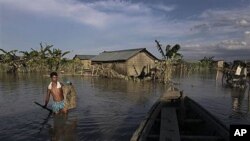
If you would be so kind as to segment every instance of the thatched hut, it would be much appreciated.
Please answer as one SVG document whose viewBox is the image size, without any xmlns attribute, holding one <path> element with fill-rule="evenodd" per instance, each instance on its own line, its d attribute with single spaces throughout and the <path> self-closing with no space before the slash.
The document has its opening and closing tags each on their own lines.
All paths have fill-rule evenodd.
<svg viewBox="0 0 250 141">
<path fill-rule="evenodd" d="M 146 74 L 150 72 L 151 69 L 155 67 L 155 62 L 159 60 L 158 59 L 144 48 L 139 48 L 137 49 L 120 50 L 116 51 L 105 51 L 101 53 L 95 57 L 91 59 L 92 61 L 92 65 L 101 65 L 106 68 L 110 68 L 121 74 L 129 76 L 136 76 L 140 75 L 143 70 Z"/>
<path fill-rule="evenodd" d="M 83 66 L 83 69 L 86 70 L 90 69 L 91 67 L 91 59 L 95 57 L 97 55 L 75 55 L 73 59 L 79 59 L 81 62 Z"/>
</svg>

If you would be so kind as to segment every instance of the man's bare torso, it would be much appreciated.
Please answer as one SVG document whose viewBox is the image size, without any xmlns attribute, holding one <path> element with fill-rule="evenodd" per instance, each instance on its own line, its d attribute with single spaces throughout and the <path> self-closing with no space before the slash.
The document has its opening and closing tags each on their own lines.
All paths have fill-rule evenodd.
<svg viewBox="0 0 250 141">
<path fill-rule="evenodd" d="M 57 84 L 52 82 L 52 88 L 50 90 L 51 93 L 54 101 L 57 102 L 64 100 L 63 92 L 62 88 L 57 88 Z"/>
</svg>

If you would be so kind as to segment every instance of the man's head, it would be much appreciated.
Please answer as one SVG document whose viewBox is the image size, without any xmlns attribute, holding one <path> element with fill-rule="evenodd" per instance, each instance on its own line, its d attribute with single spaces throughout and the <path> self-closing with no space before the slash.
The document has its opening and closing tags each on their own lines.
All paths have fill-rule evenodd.
<svg viewBox="0 0 250 141">
<path fill-rule="evenodd" d="M 50 75 L 51 80 L 55 82 L 58 80 L 58 76 L 57 72 L 51 72 Z"/>
</svg>

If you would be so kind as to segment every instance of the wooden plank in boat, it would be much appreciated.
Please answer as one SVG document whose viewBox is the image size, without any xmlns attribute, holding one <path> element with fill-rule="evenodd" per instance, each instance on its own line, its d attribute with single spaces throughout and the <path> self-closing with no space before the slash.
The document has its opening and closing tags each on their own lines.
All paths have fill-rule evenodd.
<svg viewBox="0 0 250 141">
<path fill-rule="evenodd" d="M 162 103 L 158 101 L 153 105 L 148 113 L 147 118 L 143 120 L 140 124 L 139 128 L 137 128 L 137 129 L 134 133 L 131 139 L 129 140 L 132 141 L 141 141 L 146 140 L 147 137 L 151 129 L 151 128 L 153 125 L 157 116 L 160 112 L 162 105 Z"/>
<path fill-rule="evenodd" d="M 161 111 L 161 117 L 160 134 L 160 141 L 180 141 L 180 136 L 178 124 L 176 110 L 175 108 L 165 107 L 163 107 Z"/>
<path fill-rule="evenodd" d="M 229 130 L 224 126 L 226 125 L 222 125 L 222 123 L 210 113 L 199 105 L 199 104 L 187 97 L 185 97 L 185 99 L 188 103 L 190 107 L 192 110 L 197 112 L 202 119 L 206 122 L 207 122 L 208 125 L 212 126 L 215 131 L 222 137 L 228 141 L 229 139 Z"/>
<path fill-rule="evenodd" d="M 143 141 L 147 139 L 147 135 L 148 136 L 151 129 L 155 122 L 155 120 L 157 116 L 157 114 L 158 116 L 161 110 L 162 104 L 163 103 L 159 103 L 151 113 L 145 126 L 141 134 L 140 141 Z"/>
<path fill-rule="evenodd" d="M 166 100 L 176 100 L 181 97 L 181 92 L 179 91 L 169 91 L 166 93 L 164 93 L 160 99 L 161 100 L 165 101 Z"/>
</svg>

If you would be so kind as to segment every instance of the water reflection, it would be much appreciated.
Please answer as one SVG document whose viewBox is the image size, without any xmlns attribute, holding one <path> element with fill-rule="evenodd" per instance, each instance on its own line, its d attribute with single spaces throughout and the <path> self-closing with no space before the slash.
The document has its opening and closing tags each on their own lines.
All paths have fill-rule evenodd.
<svg viewBox="0 0 250 141">
<path fill-rule="evenodd" d="M 223 72 L 221 71 L 217 71 L 216 78 L 216 85 L 217 87 L 221 87 L 225 89 L 228 89 L 228 91 L 231 97 L 231 115 L 228 117 L 233 118 L 241 118 L 248 114 L 249 110 L 249 83 L 244 89 L 242 88 L 236 88 L 228 87 L 224 87 L 222 79 L 223 77 Z M 247 101 L 244 101 L 244 97 L 247 96 Z"/>
<path fill-rule="evenodd" d="M 73 141 L 77 140 L 77 129 L 76 131 L 77 123 L 77 119 L 74 119 L 68 120 L 68 116 L 66 115 L 54 115 L 53 120 L 53 126 L 49 129 L 49 133 L 51 137 L 51 141 L 57 141 L 62 140 L 69 141 Z"/>
<path fill-rule="evenodd" d="M 40 134 L 44 128 L 46 124 L 48 124 L 49 119 L 51 118 L 52 113 L 51 111 L 41 124 L 41 128 L 40 126 L 38 134 L 39 133 Z"/>
<path fill-rule="evenodd" d="M 216 85 L 218 86 L 222 86 L 223 84 L 222 80 L 223 76 L 223 72 L 218 70 L 216 74 Z"/>
<path fill-rule="evenodd" d="M 232 100 L 232 112 L 230 116 L 228 117 L 232 118 L 237 119 L 247 118 L 248 114 L 250 110 L 249 108 L 250 104 L 249 97 L 249 84 L 245 89 L 239 88 L 232 88 L 230 92 Z"/>
<path fill-rule="evenodd" d="M 241 112 L 244 110 L 242 106 L 243 104 L 243 102 L 245 91 L 244 89 L 234 88 L 233 87 L 231 91 L 232 105 L 232 116 L 240 114 L 240 115 L 244 114 Z"/>
<path fill-rule="evenodd" d="M 156 83 L 146 82 L 139 82 L 127 81 L 116 79 L 112 80 L 108 79 L 104 79 L 90 78 L 88 80 L 91 85 L 89 86 L 95 89 L 98 89 L 99 91 L 95 93 L 92 93 L 97 97 L 99 97 L 105 99 L 109 98 L 109 102 L 111 97 L 112 98 L 118 98 L 112 100 L 116 101 L 125 100 L 128 102 L 133 102 L 136 104 L 143 104 L 149 102 L 147 101 L 152 99 L 148 98 L 152 96 L 157 96 L 156 98 L 165 91 L 165 89 L 169 87 L 167 86 L 163 86 Z M 89 92 L 84 91 L 87 93 Z"/>
</svg>

